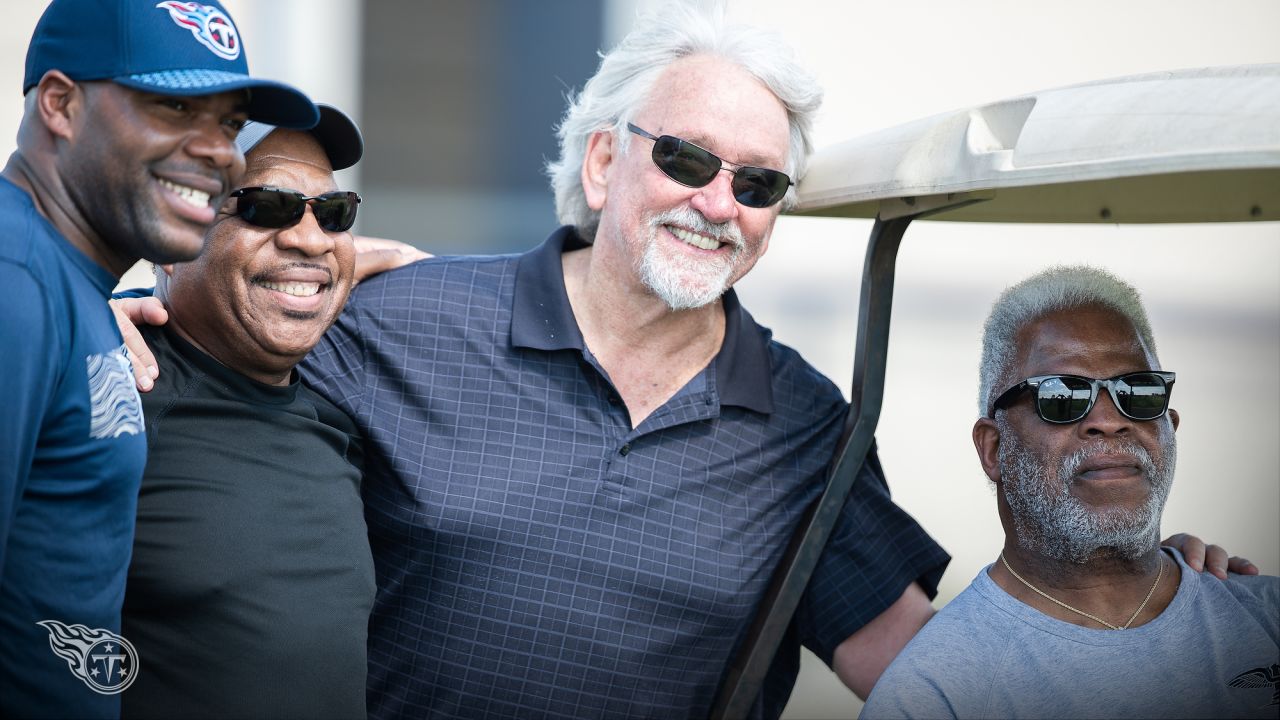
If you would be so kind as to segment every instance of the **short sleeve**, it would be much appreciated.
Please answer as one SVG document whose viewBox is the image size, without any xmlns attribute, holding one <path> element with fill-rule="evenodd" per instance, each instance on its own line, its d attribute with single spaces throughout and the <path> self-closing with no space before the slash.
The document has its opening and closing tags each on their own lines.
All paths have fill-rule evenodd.
<svg viewBox="0 0 1280 720">
<path fill-rule="evenodd" d="M 0 347 L 5 347 L 0 364 L 4 379 L 0 386 L 0 405 L 4 414 L 3 429 L 0 433 L 0 570 L 4 565 L 6 547 L 18 504 L 28 481 L 37 443 L 45 415 L 57 381 L 57 371 L 64 348 L 60 347 L 51 324 L 56 320 L 43 286 L 23 267 L 0 260 L 0 286 L 6 291 L 6 308 L 0 315 Z"/>
<path fill-rule="evenodd" d="M 829 665 L 836 647 L 898 600 L 910 583 L 918 582 L 931 599 L 936 595 L 938 584 L 950 557 L 911 516 L 893 502 L 874 444 L 859 471 L 844 507 L 797 610 L 795 621 L 799 640 Z"/>
</svg>

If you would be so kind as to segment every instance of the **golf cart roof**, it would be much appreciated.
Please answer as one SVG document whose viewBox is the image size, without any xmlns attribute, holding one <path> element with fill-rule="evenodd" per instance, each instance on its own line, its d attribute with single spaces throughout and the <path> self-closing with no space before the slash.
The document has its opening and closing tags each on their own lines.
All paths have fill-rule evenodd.
<svg viewBox="0 0 1280 720">
<path fill-rule="evenodd" d="M 819 150 L 799 187 L 797 214 L 841 217 L 888 218 L 952 206 L 929 219 L 965 221 L 1063 223 L 1070 222 L 1134 223 L 1280 220 L 1280 63 L 1174 71 L 1126 77 L 1049 90 L 935 116 L 869 134 Z M 965 198 L 975 201 L 954 207 Z"/>
<path fill-rule="evenodd" d="M 1280 220 L 1280 64 L 1179 71 L 1123 78 L 1036 93 L 916 121 L 819 150 L 798 188 L 798 214 L 874 219 L 863 264 L 850 410 L 826 489 L 796 532 L 720 689 L 711 719 L 729 720 L 747 715 L 756 701 L 775 654 L 873 440 L 883 398 L 896 255 L 907 226 L 918 218 L 996 222 L 1077 223 L 1134 223 Z"/>
</svg>

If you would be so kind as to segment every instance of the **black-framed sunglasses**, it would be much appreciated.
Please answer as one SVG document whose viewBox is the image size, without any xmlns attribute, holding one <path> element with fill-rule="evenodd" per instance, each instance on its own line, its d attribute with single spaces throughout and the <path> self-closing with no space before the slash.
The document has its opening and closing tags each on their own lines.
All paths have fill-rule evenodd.
<svg viewBox="0 0 1280 720">
<path fill-rule="evenodd" d="M 988 417 L 994 417 L 995 411 L 1010 406 L 1022 392 L 1029 390 L 1035 390 L 1035 409 L 1042 420 L 1055 424 L 1070 424 L 1084 419 L 1095 405 L 1100 388 L 1105 387 L 1117 409 L 1125 416 L 1136 421 L 1146 421 L 1160 418 L 1167 412 L 1172 389 L 1176 376 L 1174 372 L 1145 371 L 1128 373 L 1105 379 L 1096 379 L 1072 375 L 1046 375 L 1029 377 L 1001 394 L 994 403 Z"/>
<path fill-rule="evenodd" d="M 299 222 L 305 214 L 306 206 L 310 203 L 317 222 L 325 231 L 338 232 L 349 230 L 354 223 L 360 198 L 355 191 L 335 191 L 316 196 L 309 196 L 292 189 L 268 186 L 241 188 L 231 193 L 230 197 L 237 199 L 237 207 L 234 214 L 249 223 L 260 227 L 276 229 L 289 227 Z"/>
<path fill-rule="evenodd" d="M 766 208 L 782 200 L 793 182 L 787 175 L 777 170 L 729 163 L 709 151 L 690 142 L 670 135 L 656 136 L 628 122 L 627 127 L 630 132 L 653 141 L 652 159 L 655 165 L 672 180 L 687 187 L 700 188 L 709 184 L 721 170 L 731 170 L 725 165 L 732 165 L 732 190 L 736 201 L 747 207 Z"/>
</svg>

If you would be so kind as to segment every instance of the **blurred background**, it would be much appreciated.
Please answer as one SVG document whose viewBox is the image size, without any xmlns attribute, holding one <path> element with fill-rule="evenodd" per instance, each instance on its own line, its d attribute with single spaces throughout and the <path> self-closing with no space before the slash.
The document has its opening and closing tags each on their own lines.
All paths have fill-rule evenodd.
<svg viewBox="0 0 1280 720">
<path fill-rule="evenodd" d="M 1148 305 L 1163 367 L 1179 372 L 1173 405 L 1181 411 L 1179 472 L 1164 518 L 1164 534 L 1188 530 L 1252 559 L 1269 575 L 1280 571 L 1280 225 L 1114 226 L 983 225 L 921 221 L 908 230 L 899 257 L 885 402 L 877 436 L 894 497 L 954 555 L 935 605 L 942 606 L 994 559 L 1003 540 L 990 487 L 971 448 L 981 324 L 1001 289 L 1052 263 L 1089 263 L 1107 267 L 1140 288 Z M 555 225 L 552 199 L 541 166 L 557 153 L 553 130 L 568 93 L 578 89 L 640 10 L 661 4 L 647 0 L 477 0 L 465 3 L 415 0 L 225 0 L 242 34 L 254 74 L 286 80 L 357 117 L 366 135 L 367 155 L 339 181 L 364 196 L 358 232 L 404 240 L 439 254 L 522 251 L 542 241 Z M 1272 0 L 1145 0 L 1030 3 L 1008 0 L 851 2 L 733 0 L 730 14 L 777 29 L 821 79 L 828 95 L 815 132 L 818 148 L 893 124 L 1037 90 L 1116 76 L 1179 68 L 1280 61 L 1280 4 Z M 738 289 L 757 319 L 849 392 L 861 265 L 871 221 L 781 217 L 768 253 Z M 10 149 L 21 111 L 22 62 L 43 0 L 8 0 L 0 47 L 0 139 Z M 786 718 L 853 718 L 861 704 L 809 655 Z M 126 278 L 126 286 L 147 282 L 145 269 Z"/>
</svg>

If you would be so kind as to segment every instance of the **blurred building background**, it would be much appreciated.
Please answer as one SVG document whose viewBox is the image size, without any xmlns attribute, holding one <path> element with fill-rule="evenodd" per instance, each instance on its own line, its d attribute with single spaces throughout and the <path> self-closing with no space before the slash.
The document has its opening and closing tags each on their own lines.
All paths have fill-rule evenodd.
<svg viewBox="0 0 1280 720">
<path fill-rule="evenodd" d="M 954 556 L 936 605 L 948 601 L 996 556 L 1002 539 L 991 492 L 971 447 L 980 327 L 998 291 L 1048 264 L 1085 262 L 1108 267 L 1144 291 L 1164 366 L 1180 373 L 1173 404 L 1181 411 L 1179 472 L 1165 515 L 1165 533 L 1188 530 L 1255 560 L 1268 575 L 1280 573 L 1280 230 L 1276 223 L 1189 226 L 995 226 L 918 222 L 908 232 L 899 257 L 887 388 L 878 439 L 894 495 Z M 364 161 L 339 181 L 363 194 L 359 232 L 405 240 L 437 253 L 507 252 L 533 247 L 555 227 L 554 210 L 541 165 L 557 153 L 553 129 L 568 93 L 579 88 L 638 11 L 659 4 L 653 0 L 482 0 L 455 2 L 404 0 L 225 0 L 240 28 L 255 74 L 286 80 L 356 116 L 369 146 Z M 1270 0 L 1205 3 L 1194 0 L 1095 0 L 1050 4 L 1010 0 L 853 2 L 733 0 L 731 13 L 780 30 L 824 83 L 828 95 L 816 132 L 818 147 L 893 124 L 1031 91 L 1115 76 L 1187 67 L 1280 61 L 1280 3 Z M 848 391 L 866 221 L 783 217 L 777 224 L 769 253 L 739 286 L 744 301 L 756 317 Z M 43 0 L 9 0 L 0 38 L 0 144 L 11 147 L 21 109 L 22 59 Z M 810 655 L 787 718 L 850 718 L 861 705 Z M 145 271 L 125 283 L 146 281 Z"/>
</svg>

